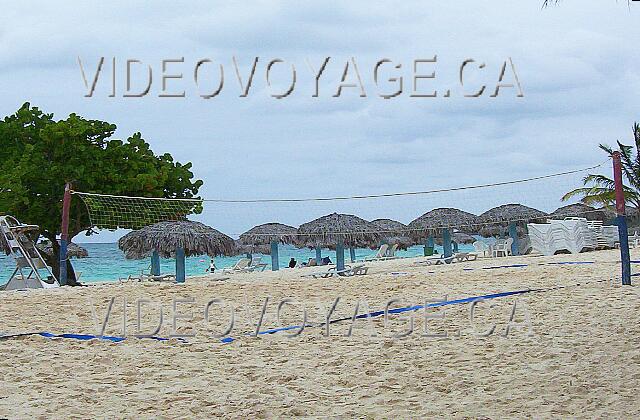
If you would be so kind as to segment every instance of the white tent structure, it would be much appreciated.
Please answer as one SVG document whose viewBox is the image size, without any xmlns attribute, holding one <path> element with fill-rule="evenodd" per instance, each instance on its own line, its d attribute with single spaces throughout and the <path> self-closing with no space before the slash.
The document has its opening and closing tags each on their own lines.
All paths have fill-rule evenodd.
<svg viewBox="0 0 640 420">
<path fill-rule="evenodd" d="M 38 226 L 21 224 L 18 220 L 11 216 L 0 216 L 0 248 L 4 250 L 8 255 L 12 256 L 16 263 L 16 267 L 7 283 L 0 288 L 7 290 L 14 290 L 59 287 L 59 284 L 51 270 L 46 264 L 40 253 L 34 243 L 37 237 Z"/>
</svg>

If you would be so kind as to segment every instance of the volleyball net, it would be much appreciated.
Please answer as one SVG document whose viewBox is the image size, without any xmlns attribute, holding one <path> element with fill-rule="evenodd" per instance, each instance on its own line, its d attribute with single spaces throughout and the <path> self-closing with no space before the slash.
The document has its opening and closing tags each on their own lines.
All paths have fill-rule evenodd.
<svg viewBox="0 0 640 420">
<path fill-rule="evenodd" d="M 588 219 L 603 219 L 616 217 L 611 208 L 595 208 L 578 204 L 576 199 L 569 202 L 561 201 L 564 194 L 583 185 L 583 179 L 590 173 L 610 173 L 612 163 L 608 160 L 599 164 L 573 170 L 509 180 L 495 180 L 478 184 L 452 185 L 444 178 L 424 190 L 318 197 L 309 196 L 277 198 L 270 197 L 224 198 L 198 198 L 188 199 L 131 197 L 76 191 L 71 193 L 84 201 L 93 227 L 100 229 L 138 229 L 158 222 L 190 219 L 200 221 L 236 238 L 251 227 L 264 223 L 277 222 L 295 227 L 319 217 L 334 213 L 351 214 L 366 220 L 389 219 L 402 222 L 404 227 L 389 230 L 382 224 L 372 224 L 367 228 L 376 233 L 415 236 L 423 228 L 409 222 L 434 209 L 456 209 L 472 214 L 474 223 L 437 213 L 429 224 L 431 231 L 447 228 L 474 234 L 480 230 L 513 222 L 523 223 L 541 219 L 542 215 L 561 219 L 565 217 L 584 217 Z M 515 203 L 519 206 L 503 206 Z M 279 232 L 268 232 L 273 235 Z"/>
</svg>

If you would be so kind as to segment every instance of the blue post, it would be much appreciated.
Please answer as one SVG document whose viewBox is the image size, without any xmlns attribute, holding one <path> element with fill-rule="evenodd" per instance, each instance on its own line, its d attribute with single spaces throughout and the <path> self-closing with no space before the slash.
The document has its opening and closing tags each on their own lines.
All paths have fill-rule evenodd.
<svg viewBox="0 0 640 420">
<path fill-rule="evenodd" d="M 509 233 L 510 237 L 514 240 L 511 246 L 511 251 L 513 256 L 519 255 L 519 244 L 517 230 L 516 223 L 514 222 L 510 222 L 509 225 Z"/>
<path fill-rule="evenodd" d="M 317 265 L 321 265 L 322 258 L 321 253 L 321 248 L 318 244 L 315 249 L 316 255 L 316 263 Z"/>
<path fill-rule="evenodd" d="M 424 256 L 429 256 L 433 255 L 434 247 L 434 238 L 430 235 L 426 240 L 424 246 L 424 253 L 423 251 Z"/>
<path fill-rule="evenodd" d="M 459 250 L 459 245 L 456 241 L 452 241 L 453 251 L 455 253 L 457 253 Z"/>
<path fill-rule="evenodd" d="M 183 248 L 176 248 L 176 283 L 184 283 L 186 278 L 185 271 L 185 253 Z"/>
<path fill-rule="evenodd" d="M 450 230 L 446 227 L 443 231 L 443 243 L 444 257 L 448 257 L 452 256 L 452 250 L 451 237 Z"/>
<path fill-rule="evenodd" d="M 272 271 L 278 271 L 279 269 L 279 264 L 278 245 L 278 241 L 272 241 L 271 244 L 271 253 L 272 267 Z"/>
<path fill-rule="evenodd" d="M 160 261 L 159 254 L 158 252 L 154 250 L 151 257 L 151 275 L 158 276 L 159 276 L 161 272 L 160 267 Z"/>
<path fill-rule="evenodd" d="M 342 241 L 338 240 L 336 244 L 336 270 L 342 270 L 345 268 L 344 253 L 344 245 Z"/>
<path fill-rule="evenodd" d="M 628 229 L 625 216 L 625 201 L 622 177 L 621 154 L 619 151 L 614 151 L 612 155 L 614 175 L 616 210 L 616 224 L 618 225 L 619 239 L 619 245 L 621 254 L 622 280 L 622 285 L 631 285 L 631 280 L 630 257 L 628 239 Z"/>
<path fill-rule="evenodd" d="M 354 263 L 356 260 L 355 248 L 354 247 L 350 247 L 350 258 L 352 263 Z"/>
<path fill-rule="evenodd" d="M 68 247 L 66 239 L 60 239 L 60 266 L 59 283 L 62 287 L 67 284 L 67 249 Z"/>
<path fill-rule="evenodd" d="M 621 254 L 622 276 L 622 285 L 631 285 L 630 260 L 628 237 L 628 229 L 625 215 L 616 215 L 616 225 L 618 226 L 619 238 L 619 245 Z"/>
</svg>

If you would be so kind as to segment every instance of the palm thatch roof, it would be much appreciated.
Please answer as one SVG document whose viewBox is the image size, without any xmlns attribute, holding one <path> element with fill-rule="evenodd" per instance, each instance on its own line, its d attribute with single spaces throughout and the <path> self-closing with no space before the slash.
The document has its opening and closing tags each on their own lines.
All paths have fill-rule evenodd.
<svg viewBox="0 0 640 420">
<path fill-rule="evenodd" d="M 263 244 L 259 245 L 253 245 L 245 244 L 240 240 L 235 240 L 236 252 L 237 255 L 253 254 L 257 254 L 270 255 L 271 251 L 270 245 Z"/>
<path fill-rule="evenodd" d="M 239 236 L 240 242 L 244 245 L 270 245 L 273 241 L 287 244 L 295 242 L 297 231 L 294 227 L 279 223 L 265 223 L 254 227 Z"/>
<path fill-rule="evenodd" d="M 398 244 L 400 249 L 406 249 L 416 244 L 415 240 L 412 239 L 409 234 L 408 226 L 398 221 L 390 219 L 376 219 L 371 221 L 371 222 L 377 229 L 380 234 L 385 238 L 387 243 L 391 245 Z"/>
<path fill-rule="evenodd" d="M 354 247 L 369 247 L 378 246 L 381 236 L 377 231 L 376 226 L 361 218 L 353 215 L 333 213 L 303 224 L 298 229 L 296 244 L 301 247 L 332 246 L 339 241 L 343 242 L 345 246 Z"/>
<path fill-rule="evenodd" d="M 67 256 L 70 258 L 85 258 L 89 256 L 88 251 L 83 247 L 72 242 L 67 245 Z M 53 255 L 53 249 L 52 244 L 49 240 L 45 242 L 37 245 L 37 247 L 40 251 L 45 253 L 49 255 Z"/>
<path fill-rule="evenodd" d="M 235 255 L 236 249 L 234 240 L 228 236 L 214 229 L 199 222 L 191 221 L 168 221 L 157 223 L 129 233 L 118 240 L 118 247 L 124 252 L 127 259 L 142 259 L 150 256 L 155 249 L 163 259 L 174 257 L 177 248 L 183 248 L 186 256 L 208 255 L 212 257 L 220 255 L 230 256 Z"/>
<path fill-rule="evenodd" d="M 489 236 L 502 235 L 506 234 L 509 222 L 516 222 L 519 236 L 527 232 L 524 227 L 528 222 L 544 222 L 549 215 L 539 210 L 520 204 L 507 204 L 492 208 L 478 216 L 478 221 L 479 227 L 478 232 L 483 236 Z"/>
<path fill-rule="evenodd" d="M 560 207 L 550 214 L 548 218 L 561 220 L 567 217 L 583 217 L 589 220 L 595 220 L 606 221 L 611 218 L 604 209 L 596 209 L 593 207 L 581 203 L 577 203 Z"/>
<path fill-rule="evenodd" d="M 435 234 L 445 228 L 451 228 L 455 227 L 459 229 L 471 228 L 476 225 L 477 217 L 471 213 L 453 208 L 436 208 L 426 213 L 414 220 L 408 225 L 411 235 L 415 239 L 423 239 L 427 236 Z"/>
</svg>

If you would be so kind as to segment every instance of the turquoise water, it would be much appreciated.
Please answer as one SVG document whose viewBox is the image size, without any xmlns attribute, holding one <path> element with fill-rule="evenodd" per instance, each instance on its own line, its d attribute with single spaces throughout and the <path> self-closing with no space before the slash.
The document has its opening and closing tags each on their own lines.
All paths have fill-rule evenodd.
<svg viewBox="0 0 640 420">
<path fill-rule="evenodd" d="M 150 260 L 127 260 L 114 242 L 104 244 L 82 244 L 89 252 L 89 258 L 72 260 L 75 270 L 82 273 L 81 282 L 104 281 L 116 281 L 120 278 L 125 278 L 130 275 L 139 275 L 142 270 L 148 271 Z M 281 245 L 279 252 L 279 263 L 281 268 L 287 266 L 291 257 L 295 258 L 299 263 L 315 257 L 315 250 L 301 249 L 286 245 Z M 203 275 L 209 263 L 209 256 L 187 258 L 186 265 L 186 276 Z M 14 261 L 10 258 L 0 254 L 0 284 L 5 284 L 15 267 Z M 214 258 L 218 269 L 232 266 L 243 256 Z M 396 255 L 404 257 L 413 257 L 423 255 L 423 246 L 419 245 L 412 247 L 405 251 L 398 251 Z M 175 273 L 175 260 L 163 259 L 161 263 L 161 273 Z M 356 259 L 362 259 L 367 256 L 374 255 L 377 250 L 363 249 L 356 249 Z M 333 262 L 337 261 L 335 252 L 323 248 L 322 256 L 329 256 Z M 269 264 L 267 270 L 271 270 L 271 256 L 262 256 L 262 262 Z M 471 245 L 460 245 L 460 251 L 474 250 Z M 350 258 L 349 250 L 345 249 L 345 258 L 348 263 Z M 438 252 L 442 253 L 442 248 L 437 246 Z"/>
</svg>

